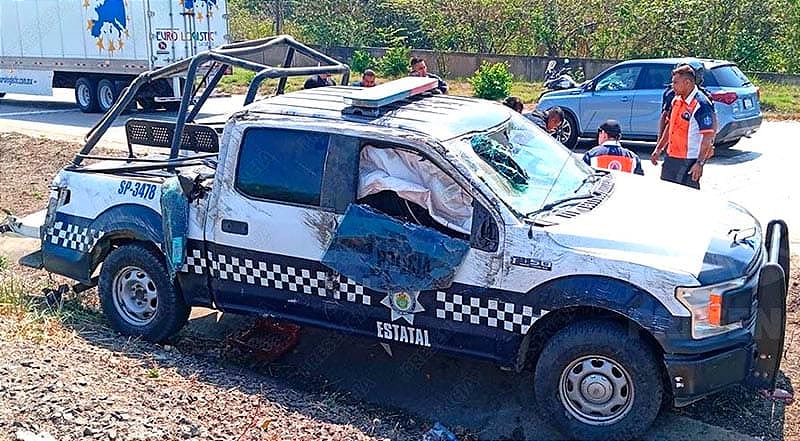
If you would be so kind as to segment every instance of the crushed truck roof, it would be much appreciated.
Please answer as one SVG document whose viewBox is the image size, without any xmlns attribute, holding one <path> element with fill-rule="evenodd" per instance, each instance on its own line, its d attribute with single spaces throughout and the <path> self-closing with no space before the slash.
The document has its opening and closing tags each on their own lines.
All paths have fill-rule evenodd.
<svg viewBox="0 0 800 441">
<path fill-rule="evenodd" d="M 347 104 L 344 100 L 364 89 L 348 86 L 331 86 L 293 92 L 266 98 L 246 107 L 251 115 L 265 114 L 353 122 L 400 129 L 426 134 L 440 141 L 444 141 L 458 137 L 471 132 L 484 131 L 505 122 L 510 117 L 507 109 L 500 105 L 488 107 L 486 101 L 469 98 L 443 95 L 421 95 L 395 101 L 379 108 L 374 113 L 369 109 Z"/>
</svg>

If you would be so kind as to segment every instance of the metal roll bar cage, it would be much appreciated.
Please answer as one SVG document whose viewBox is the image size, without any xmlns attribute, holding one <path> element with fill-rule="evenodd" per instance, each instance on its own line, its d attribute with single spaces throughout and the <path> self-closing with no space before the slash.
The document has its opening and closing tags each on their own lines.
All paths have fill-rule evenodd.
<svg viewBox="0 0 800 441">
<path fill-rule="evenodd" d="M 321 74 L 343 74 L 342 84 L 349 84 L 350 67 L 316 50 L 298 42 L 288 35 L 281 35 L 260 39 L 233 43 L 209 50 L 167 66 L 140 74 L 123 92 L 115 104 L 88 133 L 85 138 L 85 145 L 73 160 L 72 167 L 78 167 L 84 159 L 97 158 L 90 155 L 92 150 L 114 122 L 131 103 L 141 88 L 148 83 L 167 78 L 186 72 L 186 79 L 176 120 L 174 133 L 171 144 L 169 160 L 164 162 L 170 171 L 174 170 L 175 164 L 179 162 L 178 155 L 185 125 L 192 122 L 221 79 L 225 71 L 232 66 L 256 72 L 255 76 L 251 81 L 245 98 L 244 105 L 252 104 L 262 82 L 267 79 L 279 78 L 276 94 L 283 94 L 288 77 Z M 288 47 L 282 67 L 273 67 L 251 61 L 244 58 L 265 54 L 268 49 L 282 45 Z M 315 67 L 291 67 L 296 51 L 321 64 Z M 208 62 L 212 63 L 210 68 L 204 73 L 202 81 L 194 87 L 199 68 Z M 200 85 L 208 81 L 201 95 L 197 97 Z M 129 142 L 129 158 L 134 158 L 132 148 Z"/>
</svg>

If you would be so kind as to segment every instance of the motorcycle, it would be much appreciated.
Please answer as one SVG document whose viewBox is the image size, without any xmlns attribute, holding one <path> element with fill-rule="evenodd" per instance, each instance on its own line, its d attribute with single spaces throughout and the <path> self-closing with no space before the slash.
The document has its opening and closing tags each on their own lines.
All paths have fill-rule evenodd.
<svg viewBox="0 0 800 441">
<path fill-rule="evenodd" d="M 547 65 L 544 75 L 544 80 L 543 85 L 545 89 L 545 92 L 579 87 L 579 84 L 572 78 L 572 67 L 568 58 L 564 59 L 562 67 L 560 69 L 556 70 L 558 64 L 556 60 L 550 60 Z"/>
</svg>

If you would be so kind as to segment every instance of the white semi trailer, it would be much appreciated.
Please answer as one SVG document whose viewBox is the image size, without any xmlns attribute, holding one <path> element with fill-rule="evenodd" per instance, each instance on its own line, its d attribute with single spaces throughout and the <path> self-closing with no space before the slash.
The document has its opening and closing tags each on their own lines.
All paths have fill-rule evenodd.
<svg viewBox="0 0 800 441">
<path fill-rule="evenodd" d="M 76 103 L 83 112 L 104 112 L 109 109 L 125 87 L 140 73 L 167 65 L 229 42 L 226 0 L 0 0 L 0 98 L 7 93 L 51 95 L 53 87 L 74 88 Z M 160 81 L 142 90 L 137 96 L 137 103 L 145 109 L 174 106 L 179 100 L 182 78 L 176 77 Z"/>
</svg>

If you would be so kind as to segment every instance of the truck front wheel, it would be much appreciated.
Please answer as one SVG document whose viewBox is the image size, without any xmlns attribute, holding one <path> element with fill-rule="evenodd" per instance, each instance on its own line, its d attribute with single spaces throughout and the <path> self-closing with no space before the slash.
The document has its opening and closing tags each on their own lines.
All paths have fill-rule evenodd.
<svg viewBox="0 0 800 441">
<path fill-rule="evenodd" d="M 662 378 L 652 350 L 636 333 L 629 333 L 621 326 L 612 322 L 586 321 L 573 324 L 561 330 L 547 343 L 540 356 L 535 371 L 535 389 L 537 401 L 541 410 L 565 435 L 575 439 L 635 439 L 650 427 L 661 407 L 663 391 Z"/>
<path fill-rule="evenodd" d="M 149 341 L 157 342 L 162 341 L 176 334 L 187 322 L 190 310 L 179 291 L 169 277 L 162 256 L 139 244 L 123 245 L 112 251 L 104 261 L 99 277 L 99 292 L 102 307 L 105 315 L 113 327 L 123 334 L 140 336 Z"/>
<path fill-rule="evenodd" d="M 96 81 L 85 77 L 81 77 L 76 81 L 74 91 L 75 89 L 75 95 L 76 103 L 82 112 L 87 113 L 95 113 L 98 111 L 97 86 Z"/>
</svg>

